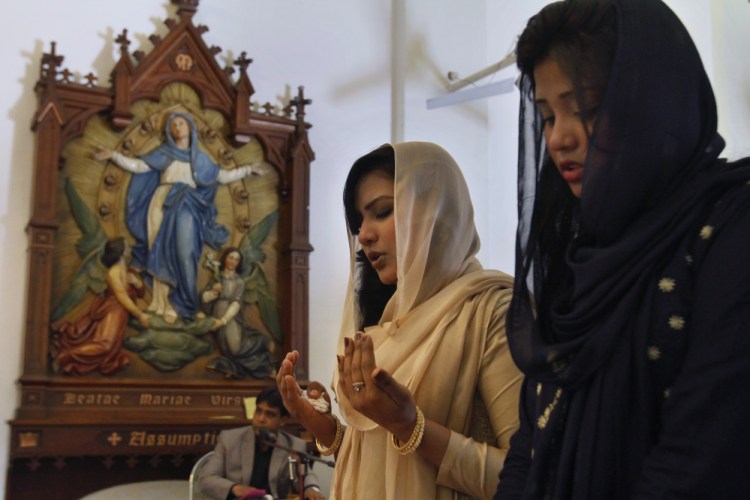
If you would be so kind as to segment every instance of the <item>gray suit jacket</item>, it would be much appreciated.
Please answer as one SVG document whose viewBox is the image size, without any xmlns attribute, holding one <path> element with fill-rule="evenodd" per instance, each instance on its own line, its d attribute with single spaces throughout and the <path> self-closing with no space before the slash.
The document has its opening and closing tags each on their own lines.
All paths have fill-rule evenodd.
<svg viewBox="0 0 750 500">
<path fill-rule="evenodd" d="M 214 454 L 210 457 L 201 474 L 199 486 L 203 493 L 217 500 L 223 500 L 227 498 L 233 485 L 238 484 L 248 485 L 252 474 L 256 439 L 252 425 L 223 431 L 219 435 Z M 292 483 L 289 478 L 288 460 L 289 452 L 275 447 L 272 452 L 269 468 L 269 480 L 270 494 L 275 498 L 285 498 L 290 491 L 297 492 L 299 481 L 296 477 Z M 306 451 L 305 441 L 280 430 L 278 437 L 278 444 L 299 451 Z M 304 487 L 317 486 L 319 481 L 311 470 L 305 477 Z"/>
</svg>

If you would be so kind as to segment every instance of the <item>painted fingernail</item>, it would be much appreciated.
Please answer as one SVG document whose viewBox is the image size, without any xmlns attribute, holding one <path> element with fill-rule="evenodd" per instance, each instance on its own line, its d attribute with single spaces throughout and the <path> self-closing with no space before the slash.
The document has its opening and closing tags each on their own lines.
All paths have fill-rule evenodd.
<svg viewBox="0 0 750 500">
<path fill-rule="evenodd" d="M 355 340 L 360 340 L 361 336 L 362 338 L 362 333 L 360 332 L 356 332 L 355 335 Z"/>
<path fill-rule="evenodd" d="M 350 339 L 349 337 L 345 337 L 344 341 L 345 345 L 345 347 L 349 347 L 350 343 Z"/>
</svg>

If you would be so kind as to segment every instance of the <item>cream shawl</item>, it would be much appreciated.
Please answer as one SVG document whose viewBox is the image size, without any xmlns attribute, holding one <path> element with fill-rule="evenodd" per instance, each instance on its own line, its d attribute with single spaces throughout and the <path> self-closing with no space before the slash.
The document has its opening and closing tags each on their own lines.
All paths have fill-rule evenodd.
<svg viewBox="0 0 750 500">
<path fill-rule="evenodd" d="M 378 326 L 366 329 L 374 341 L 376 362 L 410 390 L 426 417 L 464 435 L 468 434 L 471 408 L 490 330 L 498 331 L 498 317 L 504 317 L 512 286 L 511 278 L 500 272 L 483 270 L 475 255 L 480 245 L 473 219 L 473 210 L 467 186 L 457 164 L 445 150 L 434 144 L 414 142 L 395 145 L 395 215 L 397 250 L 397 290 L 387 305 Z M 353 409 L 342 391 L 338 390 L 338 376 L 334 373 L 333 387 L 347 430 L 338 457 L 332 488 L 332 498 L 454 498 L 458 494 L 454 490 L 436 485 L 438 470 L 417 455 L 401 456 L 389 445 L 390 434 Z M 343 339 L 356 333 L 353 281 L 351 276 L 337 352 L 343 353 Z M 350 235 L 351 265 L 353 274 L 355 256 L 360 247 L 355 236 Z M 516 377 L 507 384 L 515 384 L 521 377 Z M 496 475 L 499 465 L 491 467 Z M 506 430 L 494 428 L 496 434 Z"/>
</svg>

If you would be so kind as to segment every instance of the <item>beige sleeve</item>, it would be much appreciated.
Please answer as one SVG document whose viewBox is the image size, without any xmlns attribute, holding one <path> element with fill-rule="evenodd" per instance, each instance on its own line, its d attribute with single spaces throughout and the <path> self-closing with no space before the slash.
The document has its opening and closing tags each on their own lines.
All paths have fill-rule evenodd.
<svg viewBox="0 0 750 500">
<path fill-rule="evenodd" d="M 512 360 L 505 333 L 505 321 L 511 294 L 507 294 L 499 304 L 492 318 L 488 332 L 487 343 L 477 383 L 479 392 L 487 410 L 493 432 L 495 436 L 496 446 L 490 445 L 476 441 L 452 430 L 449 444 L 438 472 L 437 482 L 442 485 L 468 493 L 477 498 L 492 498 L 499 482 L 499 474 L 508 451 L 510 438 L 518 428 L 518 404 L 522 375 Z"/>
</svg>

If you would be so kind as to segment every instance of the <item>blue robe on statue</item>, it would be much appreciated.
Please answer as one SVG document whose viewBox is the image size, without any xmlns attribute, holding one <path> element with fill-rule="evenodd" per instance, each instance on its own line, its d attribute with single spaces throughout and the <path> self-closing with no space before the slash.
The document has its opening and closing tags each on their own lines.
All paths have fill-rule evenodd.
<svg viewBox="0 0 750 500">
<path fill-rule="evenodd" d="M 186 319 L 193 318 L 200 309 L 197 286 L 197 271 L 204 243 L 218 250 L 229 239 L 229 231 L 222 225 L 216 222 L 217 211 L 214 202 L 218 183 L 217 179 L 220 169 L 208 156 L 199 149 L 197 129 L 190 115 L 175 113 L 168 118 L 166 126 L 166 141 L 156 149 L 140 158 L 151 168 L 149 172 L 133 175 L 128 190 L 126 220 L 129 229 L 136 239 L 132 252 L 132 266 L 145 272 L 149 278 L 157 278 L 170 286 L 169 300 L 180 316 Z M 148 243 L 148 217 L 152 197 L 160 182 L 161 174 L 175 161 L 189 162 L 196 187 L 181 183 L 173 184 L 163 204 L 163 219 L 150 249 Z M 179 115 L 188 121 L 191 131 L 190 147 L 185 149 L 178 148 L 170 132 L 171 121 Z"/>
</svg>

